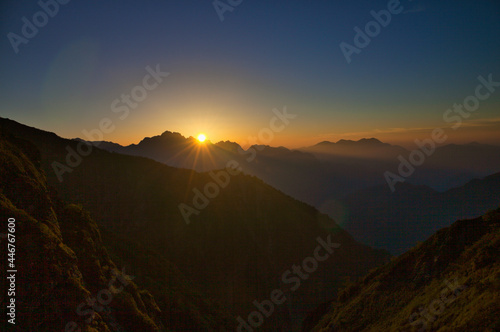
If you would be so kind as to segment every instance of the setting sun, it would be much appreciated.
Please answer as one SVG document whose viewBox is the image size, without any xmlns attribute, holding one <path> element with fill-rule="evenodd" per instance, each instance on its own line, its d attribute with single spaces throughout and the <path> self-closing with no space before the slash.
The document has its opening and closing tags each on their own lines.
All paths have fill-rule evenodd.
<svg viewBox="0 0 500 332">
<path fill-rule="evenodd" d="M 206 140 L 206 136 L 202 133 L 200 133 L 197 137 L 198 141 L 200 142 L 204 142 Z"/>
</svg>

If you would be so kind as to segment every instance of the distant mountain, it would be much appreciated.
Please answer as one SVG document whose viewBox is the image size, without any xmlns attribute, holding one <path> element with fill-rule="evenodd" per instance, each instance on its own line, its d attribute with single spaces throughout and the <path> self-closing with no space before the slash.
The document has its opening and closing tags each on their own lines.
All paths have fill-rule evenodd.
<svg viewBox="0 0 500 332">
<path fill-rule="evenodd" d="M 463 144 L 465 145 L 450 144 L 437 148 L 434 154 L 427 158 L 424 165 L 418 167 L 411 179 L 411 183 L 416 184 L 431 184 L 434 189 L 442 191 L 462 186 L 473 179 L 482 178 L 500 171 L 500 146 L 475 143 Z"/>
<path fill-rule="evenodd" d="M 407 250 L 439 229 L 450 225 L 454 220 L 477 217 L 494 208 L 500 204 L 500 172 L 480 180 L 474 180 L 459 188 L 451 189 L 443 193 L 438 192 L 426 186 L 415 186 L 407 183 L 399 184 L 395 193 L 391 192 L 387 186 L 378 186 L 362 190 L 332 204 L 330 208 L 330 215 L 336 216 L 340 225 L 354 236 L 358 240 L 369 245 L 388 250 L 394 254 L 399 254 Z"/>
<path fill-rule="evenodd" d="M 139 281 L 143 281 L 157 298 L 162 312 L 170 312 L 168 295 L 157 290 L 164 282 L 168 286 L 171 282 L 168 278 L 160 281 L 164 268 L 162 261 L 172 262 L 193 285 L 193 290 L 226 305 L 234 317 L 231 322 L 236 324 L 236 317 L 247 318 L 256 308 L 254 301 L 269 299 L 273 290 L 282 289 L 287 301 L 277 307 L 260 328 L 271 331 L 290 331 L 299 326 L 305 313 L 333 296 L 337 287 L 347 279 L 359 276 L 387 261 L 389 257 L 386 251 L 372 249 L 357 242 L 332 220 L 312 207 L 283 194 L 255 177 L 240 174 L 229 177 L 229 183 L 216 194 L 215 183 L 221 180 L 220 173 L 202 173 L 167 166 L 149 159 L 113 153 L 96 148 L 80 160 L 68 156 L 69 151 L 84 150 L 81 142 L 59 138 L 55 135 L 22 125 L 9 120 L 0 119 L 0 129 L 31 141 L 41 150 L 41 166 L 46 172 L 49 183 L 58 190 L 65 201 L 84 205 L 103 230 L 103 239 L 115 260 L 132 265 Z M 311 276 L 293 277 L 290 273 L 294 265 L 303 262 L 318 249 L 318 238 L 340 244 L 331 257 L 318 263 Z M 64 173 L 62 183 L 54 171 L 53 164 L 68 165 L 68 161 L 72 162 L 71 170 Z M 188 225 L 180 210 L 181 204 L 199 208 L 198 213 L 192 213 Z M 196 311 L 189 302 L 178 300 L 176 306 L 196 315 Z M 235 145 L 227 144 L 217 147 L 226 151 Z M 211 321 L 224 316 L 213 314 Z M 206 201 L 198 192 L 211 197 Z M 285 150 L 280 151 L 286 154 L 297 154 Z"/>
<path fill-rule="evenodd" d="M 500 146 L 481 144 L 476 142 L 462 145 L 450 144 L 442 146 L 431 146 L 421 143 L 430 155 L 426 155 L 423 164 L 417 166 L 411 176 L 407 178 L 406 182 L 416 185 L 425 185 L 439 191 L 443 191 L 464 185 L 475 178 L 481 178 L 500 171 Z M 365 188 L 376 184 L 386 184 L 382 175 L 387 171 L 397 174 L 400 163 L 399 156 L 407 160 L 412 152 L 401 147 L 381 142 L 374 138 L 355 141 L 341 140 L 336 143 L 325 141 L 310 147 L 299 149 L 302 151 L 311 153 L 322 160 L 327 160 L 331 165 L 346 164 L 359 169 L 367 174 L 377 175 L 375 177 L 369 176 Z M 422 149 L 415 145 L 415 150 L 423 154 Z"/>
<path fill-rule="evenodd" d="M 245 173 L 256 176 L 287 194 L 315 206 L 320 206 L 323 198 L 332 196 L 339 197 L 349 189 L 354 190 L 363 187 L 366 177 L 363 169 L 356 173 L 356 179 L 346 177 L 345 170 L 353 171 L 350 166 L 339 165 L 332 169 L 331 165 L 323 162 L 311 154 L 282 147 L 277 148 L 261 145 L 250 146 L 247 150 L 243 150 L 236 142 L 222 141 L 214 144 L 208 141 L 202 144 L 192 137 L 186 138 L 177 133 L 172 133 L 167 131 L 161 135 L 143 139 L 139 144 L 124 147 L 111 142 L 93 142 L 91 143 L 105 150 L 131 155 L 147 157 L 171 166 L 180 168 L 191 169 L 201 172 L 224 168 L 229 161 L 236 161 Z M 328 188 L 324 186 L 325 181 L 331 184 Z"/>
<path fill-rule="evenodd" d="M 396 146 L 384 143 L 375 138 L 364 138 L 357 141 L 347 140 L 340 140 L 336 143 L 325 141 L 319 143 L 313 146 L 300 149 L 302 151 L 312 153 L 323 159 L 329 160 L 331 159 L 344 158 L 347 160 L 350 158 L 354 158 L 376 160 L 396 159 L 399 154 L 408 154 L 407 150 L 399 146 Z"/>
<path fill-rule="evenodd" d="M 147 157 L 174 167 L 192 169 L 200 172 L 223 168 L 229 160 L 233 159 L 239 147 L 236 143 L 222 142 L 214 144 L 209 141 L 200 144 L 198 140 L 192 137 L 187 138 L 176 132 L 166 131 L 160 135 L 151 137 L 147 137 L 137 144 L 133 144 L 126 146 L 122 146 L 115 143 L 98 141 L 90 142 L 100 148 L 106 150 L 130 155 Z"/>
<path fill-rule="evenodd" d="M 384 183 L 383 172 L 389 168 L 397 158 L 395 157 L 388 161 L 370 163 L 368 156 L 364 159 L 340 157 L 336 159 L 323 158 L 315 154 L 314 149 L 309 152 L 305 150 L 292 150 L 282 147 L 273 147 L 261 145 L 255 145 L 243 150 L 237 143 L 226 141 L 215 143 L 207 142 L 200 144 L 192 137 L 186 138 L 177 133 L 172 133 L 167 131 L 161 135 L 143 139 L 139 144 L 124 147 L 111 142 L 91 142 L 101 148 L 110 151 L 131 155 L 147 157 L 174 167 L 193 169 L 200 172 L 224 168 L 229 161 L 236 161 L 245 173 L 256 176 L 287 194 L 320 208 L 329 200 L 339 198 L 354 191 L 371 186 Z M 368 151 L 373 146 L 400 151 L 401 148 L 392 146 L 374 139 L 367 139 L 356 142 L 348 141 L 342 141 L 337 144 L 347 151 L 352 151 L 351 146 L 358 146 L 357 154 Z M 381 153 L 374 153 L 377 157 Z"/>
<path fill-rule="evenodd" d="M 332 301 L 325 303 L 310 314 L 303 324 L 303 331 L 489 331 L 498 331 L 500 327 L 500 208 L 475 219 L 457 221 L 450 226 L 439 231 L 424 242 L 382 267 L 376 269 L 363 278 L 347 287 Z"/>
<path fill-rule="evenodd" d="M 330 202 L 360 190 L 379 185 L 387 185 L 383 174 L 387 171 L 397 174 L 401 156 L 407 160 L 412 152 L 399 146 L 382 142 L 375 138 L 365 138 L 357 141 L 341 140 L 335 143 L 326 141 L 296 150 L 290 150 L 283 147 L 275 148 L 268 146 L 256 145 L 244 150 L 236 143 L 227 141 L 214 144 L 210 142 L 200 145 L 196 139 L 167 131 L 161 135 L 143 139 L 139 144 L 124 147 L 110 142 L 99 142 L 99 147 L 106 150 L 125 154 L 148 157 L 171 166 L 202 171 L 224 168 L 228 161 L 234 160 L 238 162 L 245 173 L 257 176 L 287 194 L 321 209 Z M 404 181 L 416 185 L 425 185 L 440 191 L 462 186 L 473 179 L 487 176 L 500 171 L 500 147 L 475 143 L 461 145 L 451 144 L 433 148 L 433 153 Z"/>
</svg>

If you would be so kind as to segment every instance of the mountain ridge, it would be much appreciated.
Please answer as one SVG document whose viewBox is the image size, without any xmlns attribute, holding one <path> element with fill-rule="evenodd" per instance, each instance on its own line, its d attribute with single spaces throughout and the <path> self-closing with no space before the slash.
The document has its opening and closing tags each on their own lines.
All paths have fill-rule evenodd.
<svg viewBox="0 0 500 332">
<path fill-rule="evenodd" d="M 312 207 L 280 192 L 256 177 L 240 174 L 230 178 L 230 183 L 187 225 L 178 209 L 180 203 L 191 203 L 195 189 L 201 190 L 213 180 L 210 174 L 170 167 L 150 159 L 108 152 L 97 148 L 59 182 L 51 167 L 52 162 L 64 163 L 68 147 L 76 151 L 79 141 L 59 139 L 51 144 L 44 142 L 44 132 L 0 121 L 3 130 L 9 130 L 32 141 L 41 151 L 41 163 L 48 175 L 49 182 L 60 192 L 65 201 L 84 205 L 101 228 L 118 238 L 133 239 L 146 250 L 161 254 L 158 258 L 170 261 L 195 285 L 199 285 L 206 296 L 226 305 L 235 317 L 247 317 L 255 308 L 253 301 L 268 298 L 271 290 L 288 287 L 281 279 L 281 275 L 296 263 L 304 260 L 304 253 L 310 253 L 317 246 L 316 238 L 331 235 L 331 239 L 342 245 L 332 257 L 319 265 L 312 279 L 302 282 L 298 290 L 287 295 L 287 302 L 278 308 L 262 327 L 266 330 L 287 329 L 299 326 L 302 318 L 318 301 L 326 300 L 347 277 L 359 276 L 389 259 L 389 254 L 382 250 L 374 250 L 357 242 L 329 218 Z M 146 268 L 136 272 L 138 280 L 154 279 L 156 271 Z M 118 240 L 106 237 L 117 245 Z M 229 281 L 227 271 L 233 271 Z M 119 257 L 119 251 L 111 250 Z M 154 291 L 154 283 L 149 286 Z"/>
<path fill-rule="evenodd" d="M 498 253 L 500 246 L 500 208 L 491 211 L 479 218 L 455 221 L 451 226 L 441 229 L 422 243 L 383 266 L 372 271 L 367 275 L 343 289 L 333 301 L 324 304 L 308 316 L 303 325 L 303 331 L 363 331 L 382 330 L 389 331 L 412 330 L 496 331 L 500 326 L 499 314 L 500 264 Z"/>
</svg>

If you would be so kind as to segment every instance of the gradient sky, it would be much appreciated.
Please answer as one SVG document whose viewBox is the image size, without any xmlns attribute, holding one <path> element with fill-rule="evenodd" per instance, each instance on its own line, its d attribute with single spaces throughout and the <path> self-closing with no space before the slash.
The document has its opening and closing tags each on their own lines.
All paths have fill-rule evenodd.
<svg viewBox="0 0 500 332">
<path fill-rule="evenodd" d="M 442 120 L 446 110 L 473 93 L 480 74 L 500 82 L 500 1 L 400 1 L 404 12 L 393 16 L 391 21 L 348 65 L 339 47 L 340 42 L 353 43 L 355 26 L 362 28 L 372 19 L 369 11 L 386 9 L 389 1 L 350 1 L 344 0 L 318 1 L 270 1 L 244 0 L 221 21 L 211 1 L 179 0 L 111 1 L 73 0 L 59 8 L 59 12 L 15 53 L 7 36 L 10 31 L 21 36 L 22 16 L 32 20 L 34 14 L 41 9 L 36 1 L 6 1 L 1 3 L 0 84 L 0 115 L 68 138 L 82 137 L 82 130 L 98 128 L 101 119 L 110 118 L 116 128 L 103 139 L 123 144 L 138 143 L 143 137 L 158 135 L 167 129 L 190 137 L 204 131 L 211 141 L 230 140 L 244 145 L 248 136 L 254 136 L 269 124 L 273 108 L 284 109 L 299 116 L 269 144 L 274 146 L 301 147 L 324 140 L 355 139 L 375 137 L 388 142 L 411 146 L 413 139 L 428 137 L 433 128 L 450 126 Z M 448 130 L 451 142 L 463 143 L 473 141 L 500 144 L 500 87 L 456 131 Z M 142 82 L 147 66 L 157 66 L 171 74 L 122 120 L 111 109 L 111 102 Z"/>
</svg>

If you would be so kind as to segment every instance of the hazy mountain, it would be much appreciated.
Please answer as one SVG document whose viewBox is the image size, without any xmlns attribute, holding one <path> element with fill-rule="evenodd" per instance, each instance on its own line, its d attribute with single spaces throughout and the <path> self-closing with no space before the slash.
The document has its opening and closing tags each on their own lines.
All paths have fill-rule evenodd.
<svg viewBox="0 0 500 332">
<path fill-rule="evenodd" d="M 447 226 L 456 219 L 475 217 L 496 206 L 499 187 L 486 185 L 494 178 L 485 179 L 485 191 L 467 184 L 474 179 L 481 178 L 500 171 L 500 147 L 475 143 L 460 145 L 451 144 L 435 148 L 434 152 L 404 182 L 398 184 L 396 192 L 392 193 L 384 177 L 386 170 L 397 174 L 401 156 L 407 160 L 412 152 L 401 147 L 382 142 L 374 138 L 357 140 L 341 140 L 335 143 L 326 141 L 298 150 L 290 150 L 286 148 L 254 145 L 243 151 L 238 144 L 230 142 L 208 143 L 202 147 L 192 138 L 187 140 L 178 134 L 168 133 L 147 140 L 148 150 L 142 141 L 132 154 L 140 154 L 173 165 L 173 160 L 178 160 L 176 165 L 191 169 L 196 157 L 201 164 L 223 167 L 229 160 L 236 160 L 245 173 L 255 175 L 269 184 L 298 199 L 313 205 L 338 221 L 359 241 L 399 254 L 411 248 L 416 242 L 424 239 L 440 228 Z M 451 188 L 459 188 L 460 197 L 455 197 Z M 132 153 L 127 147 L 120 152 Z M 183 148 L 174 149 L 174 142 Z M 469 196 L 476 197 L 472 205 Z M 448 192 L 442 194 L 436 190 Z"/>
<path fill-rule="evenodd" d="M 266 330 L 292 330 L 299 325 L 306 312 L 334 295 L 336 288 L 349 278 L 363 275 L 372 268 L 386 262 L 389 256 L 386 252 L 372 249 L 357 242 L 332 220 L 312 207 L 287 196 L 254 177 L 239 174 L 229 177 L 229 183 L 220 187 L 217 195 L 212 194 L 216 182 L 214 175 L 221 181 L 226 181 L 219 171 L 211 174 L 169 167 L 149 159 L 113 153 L 96 148 L 88 156 L 68 157 L 70 151 L 82 151 L 88 147 L 77 141 L 61 139 L 54 135 L 4 119 L 0 121 L 1 128 L 33 142 L 41 150 L 41 164 L 47 175 L 48 181 L 58 190 L 66 202 L 83 204 L 101 228 L 110 251 L 119 261 L 128 262 L 134 269 L 138 280 L 142 280 L 156 297 L 161 308 L 168 311 L 168 304 L 162 305 L 165 295 L 157 295 L 155 288 L 168 280 L 160 279 L 163 271 L 153 264 L 140 263 L 140 253 L 154 252 L 154 261 L 170 261 L 192 282 L 194 290 L 227 306 L 233 315 L 233 324 L 239 315 L 246 320 L 251 312 L 257 310 L 254 302 L 269 299 L 273 290 L 281 288 L 287 300 L 275 309 L 262 327 Z M 340 245 L 327 260 L 319 262 L 313 274 L 299 278 L 290 274 L 295 264 L 300 264 L 318 248 L 320 238 Z M 180 210 L 180 203 L 200 210 L 190 216 L 188 225 Z M 55 162 L 72 168 L 60 175 L 63 181 L 59 181 L 53 167 Z M 196 194 L 198 190 L 211 198 L 206 201 Z"/>
<path fill-rule="evenodd" d="M 186 138 L 179 134 L 166 131 L 161 135 L 143 139 L 139 144 L 124 147 L 110 142 L 97 142 L 100 148 L 110 151 L 133 155 L 148 157 L 171 166 L 204 171 L 223 168 L 229 160 L 236 160 L 247 174 L 255 175 L 289 195 L 315 206 L 321 209 L 331 201 L 360 190 L 379 185 L 388 185 L 384 176 L 386 171 L 399 175 L 400 157 L 408 160 L 412 152 L 399 146 L 382 142 L 374 138 L 333 142 L 325 141 L 309 147 L 293 150 L 282 147 L 252 146 L 245 150 L 236 143 L 227 141 L 214 144 L 210 142 L 200 145 L 194 137 Z M 481 178 L 500 171 L 500 147 L 475 143 L 460 145 L 451 144 L 438 147 L 431 147 L 423 143 L 426 150 L 432 151 L 405 181 L 415 185 L 425 185 L 439 191 L 443 191 L 464 185 L 475 178 Z M 304 192 L 304 183 L 309 183 L 308 189 Z"/>
<path fill-rule="evenodd" d="M 406 178 L 406 182 L 416 185 L 426 185 L 436 190 L 443 191 L 456 187 L 460 187 L 475 178 L 481 178 L 500 171 L 500 146 L 473 143 L 461 145 L 451 144 L 441 146 L 431 145 L 427 142 L 420 143 L 422 149 L 415 145 L 415 149 L 410 151 L 401 147 L 381 142 L 374 138 L 355 141 L 341 140 L 336 143 L 326 141 L 307 148 L 302 148 L 301 151 L 310 152 L 320 159 L 328 161 L 333 165 L 347 164 L 360 169 L 360 173 L 373 174 L 375 177 L 368 176 L 365 188 L 373 184 L 386 184 L 383 174 L 388 171 L 398 174 L 402 156 L 407 162 L 414 151 L 424 154 L 423 164 L 414 166 L 415 170 L 410 177 Z"/>
<path fill-rule="evenodd" d="M 497 331 L 500 327 L 500 255 L 500 208 L 479 218 L 458 221 L 449 227 L 439 231 L 421 244 L 382 267 L 376 269 L 363 278 L 347 287 L 332 301 L 324 304 L 309 315 L 303 326 L 303 331 L 422 331 L 427 330 L 438 331 Z"/>
<path fill-rule="evenodd" d="M 347 140 L 340 140 L 335 143 L 327 141 L 324 141 L 310 147 L 306 147 L 299 150 L 313 153 L 319 157 L 326 160 L 342 158 L 349 160 L 349 158 L 362 159 L 377 160 L 396 159 L 399 154 L 405 154 L 409 151 L 401 147 L 382 142 L 375 138 L 364 138 L 357 141 Z"/>
<path fill-rule="evenodd" d="M 436 148 L 435 153 L 425 160 L 425 164 L 418 168 L 411 180 L 411 183 L 418 184 L 431 184 L 434 189 L 442 191 L 461 186 L 473 179 L 482 178 L 500 171 L 500 146 L 481 144 L 474 142 L 461 145 L 451 144 Z"/>
<path fill-rule="evenodd" d="M 439 229 L 450 225 L 454 220 L 477 217 L 498 206 L 500 199 L 500 172 L 480 180 L 473 180 L 464 186 L 441 193 L 425 186 L 416 186 L 404 183 L 397 186 L 397 191 L 393 193 L 387 186 L 378 186 L 362 190 L 343 199 L 332 203 L 330 207 L 330 215 L 335 216 L 340 225 L 354 236 L 357 240 L 375 247 L 387 249 L 394 254 L 399 254 L 407 250 Z"/>
</svg>

